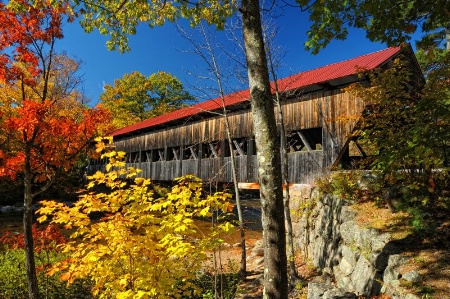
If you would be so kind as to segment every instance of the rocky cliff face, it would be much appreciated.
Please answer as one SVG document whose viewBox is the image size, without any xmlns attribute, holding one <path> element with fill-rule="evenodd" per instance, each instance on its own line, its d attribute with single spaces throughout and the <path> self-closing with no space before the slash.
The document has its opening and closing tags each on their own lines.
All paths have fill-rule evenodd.
<svg viewBox="0 0 450 299">
<path fill-rule="evenodd" d="M 291 195 L 291 209 L 296 243 L 295 246 L 303 252 L 308 262 L 315 267 L 328 278 L 309 283 L 308 288 L 308 299 L 319 298 L 354 298 L 361 296 L 369 297 L 381 293 L 385 293 L 393 298 L 401 298 L 410 299 L 419 297 L 408 293 L 400 287 L 400 278 L 414 282 L 421 279 L 417 273 L 399 273 L 400 266 L 407 262 L 407 258 L 402 256 L 398 247 L 391 240 L 391 236 L 387 233 L 383 234 L 374 229 L 362 227 L 355 221 L 356 212 L 352 209 L 349 203 L 332 195 L 321 195 L 311 187 L 304 186 L 293 189 Z"/>
</svg>

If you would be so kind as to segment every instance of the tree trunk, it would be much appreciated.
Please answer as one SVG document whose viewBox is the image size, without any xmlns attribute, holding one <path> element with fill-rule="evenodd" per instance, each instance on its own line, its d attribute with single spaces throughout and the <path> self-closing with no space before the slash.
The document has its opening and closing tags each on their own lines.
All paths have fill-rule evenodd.
<svg viewBox="0 0 450 299">
<path fill-rule="evenodd" d="M 280 150 L 269 78 L 261 25 L 259 0 L 242 0 L 242 8 L 241 6 L 244 40 L 248 72 L 256 147 L 258 152 L 258 169 L 260 188 L 263 233 L 264 253 L 264 298 L 288 298 L 287 262 L 286 253 L 285 221 L 283 211 L 283 199 L 281 175 Z"/>
<path fill-rule="evenodd" d="M 33 198 L 31 186 L 32 186 L 31 168 L 29 160 L 30 150 L 25 149 L 25 153 L 26 157 L 25 160 L 24 183 L 24 206 L 23 223 L 26 258 L 26 268 L 28 284 L 29 299 L 39 299 L 39 292 L 36 271 L 35 265 L 34 248 L 32 232 L 32 219 L 33 215 L 32 208 L 32 202 Z"/>
<path fill-rule="evenodd" d="M 246 266 L 246 252 L 245 231 L 242 212 L 241 206 L 240 197 L 238 186 L 237 171 L 234 159 L 235 157 L 233 150 L 231 132 L 229 124 L 228 117 L 223 96 L 223 94 L 221 95 L 223 108 L 225 125 L 226 125 L 226 132 L 228 140 L 229 140 L 230 156 L 232 171 L 232 175 L 234 186 L 236 205 L 237 210 L 238 214 L 239 226 L 241 242 L 241 260 L 239 274 L 242 279 L 245 279 L 247 273 Z"/>
<path fill-rule="evenodd" d="M 278 112 L 279 130 L 280 137 L 281 157 L 282 180 L 285 187 L 284 200 L 284 210 L 287 232 L 287 257 L 289 265 L 289 275 L 291 286 L 295 284 L 297 279 L 299 278 L 295 267 L 295 251 L 293 237 L 293 232 L 290 208 L 290 195 L 288 169 L 289 169 L 288 158 L 288 153 L 286 133 L 285 129 L 283 112 L 281 102 L 281 98 L 276 74 L 273 54 L 271 44 L 268 40 L 269 37 L 266 34 L 266 54 L 268 61 L 269 71 L 273 79 L 275 91 L 275 101 Z"/>
<path fill-rule="evenodd" d="M 284 122 L 282 109 L 277 84 L 275 80 L 276 90 L 276 102 L 278 109 L 280 125 L 280 131 L 281 153 L 282 174 L 283 182 L 285 186 L 284 205 L 284 212 L 286 220 L 287 234 L 288 253 L 289 271 L 289 276 L 291 280 L 291 286 L 298 279 L 298 275 L 295 266 L 295 252 L 293 236 L 293 229 L 291 216 L 290 209 L 290 196 L 288 170 L 288 160 L 287 145 Z"/>
</svg>

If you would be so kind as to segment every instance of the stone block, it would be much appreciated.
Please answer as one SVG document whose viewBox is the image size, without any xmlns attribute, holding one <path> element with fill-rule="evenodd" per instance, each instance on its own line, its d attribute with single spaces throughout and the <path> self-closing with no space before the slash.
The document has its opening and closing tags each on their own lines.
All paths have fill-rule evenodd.
<svg viewBox="0 0 450 299">
<path fill-rule="evenodd" d="M 373 281 L 376 274 L 376 270 L 369 261 L 362 256 L 360 256 L 354 270 L 351 275 L 351 280 L 355 286 L 355 290 L 354 290 L 357 295 L 369 296 L 371 293 Z"/>
<path fill-rule="evenodd" d="M 388 233 L 386 233 L 379 235 L 376 233 L 371 232 L 372 237 L 374 237 L 371 240 L 372 251 L 377 252 L 382 252 L 386 245 L 390 240 L 391 239 L 391 235 Z"/>
<path fill-rule="evenodd" d="M 353 272 L 354 266 L 353 266 L 349 263 L 347 259 L 342 258 L 340 261 L 339 266 L 339 267 L 341 271 L 344 276 L 348 276 Z"/>
<path fill-rule="evenodd" d="M 345 221 L 350 221 L 354 219 L 357 213 L 357 212 L 350 207 L 348 206 L 343 206 L 341 210 L 341 219 L 345 219 Z"/>
<path fill-rule="evenodd" d="M 341 248 L 342 259 L 345 259 L 350 265 L 353 269 L 355 267 L 360 255 L 359 251 L 353 250 L 348 246 L 344 245 L 342 245 Z"/>
<path fill-rule="evenodd" d="M 355 299 L 357 298 L 356 294 L 339 289 L 334 288 L 325 292 L 323 295 L 323 299 Z"/>
<path fill-rule="evenodd" d="M 344 243 L 347 244 L 353 244 L 355 243 L 357 238 L 355 234 L 360 229 L 355 221 L 346 221 L 341 224 L 340 229 L 340 233 Z"/>
<path fill-rule="evenodd" d="M 355 287 L 350 277 L 351 276 L 347 276 L 342 273 L 339 267 L 334 267 L 333 270 L 336 283 L 337 287 L 347 290 L 355 290 Z"/>
<path fill-rule="evenodd" d="M 321 299 L 323 298 L 323 294 L 330 288 L 330 286 L 322 283 L 317 283 L 311 282 L 313 283 L 308 283 L 308 286 L 307 299 Z"/>
<path fill-rule="evenodd" d="M 411 271 L 402 275 L 402 279 L 403 279 L 409 282 L 414 283 L 419 283 L 422 279 L 421 275 L 415 270 L 414 270 L 412 271 Z"/>
</svg>

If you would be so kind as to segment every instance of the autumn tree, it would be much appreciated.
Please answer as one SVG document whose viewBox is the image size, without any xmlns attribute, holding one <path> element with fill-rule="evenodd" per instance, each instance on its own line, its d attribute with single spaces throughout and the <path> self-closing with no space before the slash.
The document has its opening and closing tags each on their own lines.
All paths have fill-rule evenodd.
<svg viewBox="0 0 450 299">
<path fill-rule="evenodd" d="M 70 117 L 82 114 L 88 101 L 82 91 L 83 78 L 78 75 L 81 62 L 71 58 L 64 54 L 54 54 L 49 72 L 48 85 L 48 98 L 51 98 L 55 105 L 61 112 Z M 21 82 L 17 81 L 4 85 L 0 86 L 0 102 L 3 104 L 0 109 L 4 116 L 14 114 L 16 104 L 21 103 L 24 94 L 27 98 L 39 101 L 40 93 L 43 89 L 44 82 L 40 76 L 36 80 L 36 86 L 20 86 Z M 67 172 L 61 173 L 55 180 L 56 184 L 51 187 L 44 193 L 41 196 L 55 195 L 68 196 L 70 192 L 79 187 L 80 178 L 83 174 L 86 163 L 86 155 L 81 155 L 74 166 Z M 1 179 L 9 183 L 4 188 L 11 188 L 11 180 L 5 177 Z M 5 151 L 8 151 L 8 143 L 2 143 Z M 20 185 L 14 188 L 21 189 Z M 8 138 L 4 134 L 2 138 Z M 58 188 L 53 187 L 58 184 Z M 19 189 L 16 194 L 20 194 Z"/>
<path fill-rule="evenodd" d="M 121 128 L 146 119 L 173 111 L 179 109 L 195 99 L 183 88 L 183 84 L 172 74 L 160 71 L 147 77 L 136 71 L 129 74 L 125 74 L 122 78 L 114 80 L 114 85 L 104 85 L 104 91 L 100 97 L 101 102 L 104 107 L 114 115 L 113 124 L 114 128 Z"/>
<path fill-rule="evenodd" d="M 54 54 L 52 60 L 50 67 L 48 87 L 50 95 L 49 97 L 58 105 L 63 106 L 71 110 L 78 110 L 90 102 L 83 93 L 83 86 L 84 80 L 82 75 L 78 75 L 83 63 L 82 61 L 74 59 L 63 52 Z"/>
<path fill-rule="evenodd" d="M 244 42 L 245 47 L 253 121 L 255 132 L 255 140 L 258 153 L 258 168 L 260 187 L 265 258 L 264 285 L 264 296 L 274 298 L 287 298 L 288 287 L 287 280 L 287 265 L 284 214 L 279 212 L 283 210 L 283 201 L 279 144 L 273 106 L 270 84 L 261 26 L 259 0 L 242 0 L 239 4 L 239 11 L 242 18 Z M 173 1 L 147 1 L 143 2 L 123 1 L 119 3 L 108 1 L 98 1 L 94 4 L 83 2 L 76 2 L 72 5 L 81 12 L 83 17 L 81 24 L 87 32 L 91 32 L 94 28 L 98 28 L 101 33 L 110 35 L 111 40 L 107 42 L 108 49 L 128 50 L 127 34 L 135 34 L 138 23 L 142 22 L 152 26 L 162 25 L 167 21 L 173 21 L 179 18 L 188 18 L 193 26 L 203 20 L 210 24 L 215 24 L 219 29 L 223 27 L 226 19 L 238 10 L 237 0 L 201 0 L 192 2 L 175 0 Z"/>
<path fill-rule="evenodd" d="M 52 83 L 52 66 L 54 57 L 54 45 L 57 39 L 63 38 L 61 26 L 64 16 L 68 17 L 66 5 L 50 6 L 47 2 L 31 3 L 23 0 L 11 1 L 6 5 L 0 2 L 0 83 L 3 88 L 8 88 L 18 97 L 6 97 L 0 116 L 2 135 L 0 157 L 0 175 L 22 180 L 24 191 L 24 207 L 23 222 L 26 256 L 26 266 L 29 288 L 29 298 L 39 298 L 34 259 L 32 231 L 32 208 L 33 198 L 50 187 L 60 171 L 68 170 L 76 157 L 94 135 L 97 123 L 104 121 L 105 112 L 86 108 L 78 110 L 74 115 L 66 105 L 61 105 L 61 100 L 56 96 L 52 99 Z"/>
<path fill-rule="evenodd" d="M 199 294 L 199 289 L 193 282 L 207 258 L 207 252 L 212 250 L 221 243 L 220 234 L 229 232 L 232 227 L 228 221 L 222 221 L 208 231 L 200 231 L 195 219 L 205 219 L 212 216 L 214 212 L 219 210 L 226 215 L 233 209 L 233 205 L 228 201 L 231 195 L 222 191 L 205 197 L 201 180 L 192 176 L 179 177 L 169 193 L 161 197 L 153 193 L 150 180 L 136 177 L 140 170 L 126 167 L 125 152 L 107 151 L 102 154 L 102 158 L 107 159 L 106 172 L 98 172 L 89 177 L 88 189 L 101 185 L 109 191 L 102 193 L 89 191 L 84 193 L 72 208 L 62 203 L 46 201 L 38 212 L 43 216 L 38 219 L 43 222 L 50 215 L 52 223 L 64 226 L 73 230 L 72 241 L 63 245 L 63 249 L 70 258 L 53 266 L 51 273 L 62 272 L 61 278 L 71 284 L 77 279 L 89 277 L 93 280 L 93 295 L 102 298 L 188 298 Z M 102 152 L 110 141 L 98 138 L 97 151 Z M 103 216 L 99 219 L 93 218 L 94 214 Z"/>
</svg>

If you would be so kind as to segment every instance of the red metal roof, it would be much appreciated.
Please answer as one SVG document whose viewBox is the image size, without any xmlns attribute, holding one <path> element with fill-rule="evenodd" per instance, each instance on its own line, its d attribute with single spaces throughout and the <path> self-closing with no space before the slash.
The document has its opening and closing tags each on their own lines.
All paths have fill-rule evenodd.
<svg viewBox="0 0 450 299">
<path fill-rule="evenodd" d="M 326 82 L 358 73 L 361 69 L 366 70 L 371 70 L 379 66 L 401 51 L 401 47 L 393 47 L 347 60 L 304 72 L 279 80 L 278 83 L 280 90 L 292 90 Z M 174 120 L 187 119 L 190 117 L 202 112 L 216 110 L 222 107 L 221 98 L 216 98 L 191 106 L 180 109 L 160 116 L 154 117 L 127 127 L 119 129 L 111 133 L 112 137 L 126 134 L 160 125 Z M 250 97 L 249 90 L 243 90 L 225 96 L 225 105 L 228 107 L 249 100 Z"/>
</svg>

